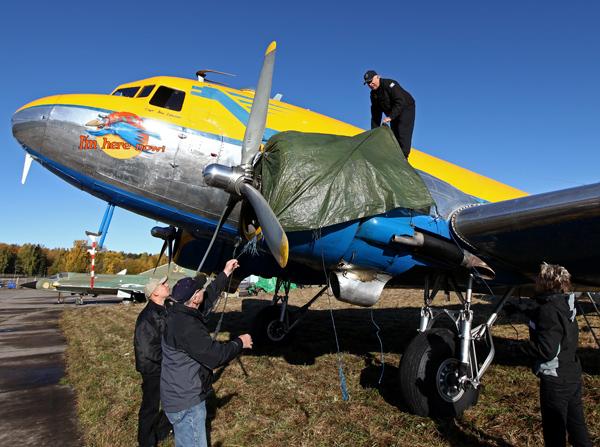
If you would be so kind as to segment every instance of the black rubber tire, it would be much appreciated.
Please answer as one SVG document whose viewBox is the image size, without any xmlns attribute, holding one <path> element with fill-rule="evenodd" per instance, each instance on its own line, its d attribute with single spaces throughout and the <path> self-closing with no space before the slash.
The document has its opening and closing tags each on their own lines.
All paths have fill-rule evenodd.
<svg viewBox="0 0 600 447">
<path fill-rule="evenodd" d="M 417 335 L 411 342 L 401 357 L 399 369 L 400 389 L 403 400 L 411 412 L 417 415 L 429 417 L 458 417 L 468 408 L 476 404 L 480 390 L 469 387 L 457 395 L 456 401 L 450 402 L 442 397 L 437 385 L 438 373 L 442 364 L 447 360 L 457 358 L 457 335 L 452 331 L 445 328 L 434 328 Z"/>
<path fill-rule="evenodd" d="M 270 305 L 260 310 L 253 321 L 251 334 L 256 347 L 264 347 L 285 346 L 290 343 L 292 337 L 293 331 L 289 332 L 279 340 L 275 340 L 268 334 L 269 325 L 278 323 L 280 318 L 281 308 L 279 305 Z"/>
</svg>

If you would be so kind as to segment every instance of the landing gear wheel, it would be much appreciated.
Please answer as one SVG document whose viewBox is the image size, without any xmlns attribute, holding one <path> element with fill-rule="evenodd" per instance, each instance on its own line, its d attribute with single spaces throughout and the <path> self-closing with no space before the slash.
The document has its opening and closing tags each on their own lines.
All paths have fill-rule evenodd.
<svg viewBox="0 0 600 447">
<path fill-rule="evenodd" d="M 254 321 L 252 335 L 255 345 L 260 346 L 282 346 L 288 344 L 291 340 L 291 333 L 287 331 L 284 323 L 280 321 L 281 307 L 272 305 L 260 310 L 257 315 Z"/>
<path fill-rule="evenodd" d="M 434 328 L 418 335 L 413 339 L 402 356 L 399 369 L 400 389 L 403 398 L 411 412 L 421 416 L 458 417 L 468 408 L 476 404 L 480 391 L 467 384 L 464 388 L 458 381 L 457 336 L 452 330 L 441 328 Z"/>
</svg>

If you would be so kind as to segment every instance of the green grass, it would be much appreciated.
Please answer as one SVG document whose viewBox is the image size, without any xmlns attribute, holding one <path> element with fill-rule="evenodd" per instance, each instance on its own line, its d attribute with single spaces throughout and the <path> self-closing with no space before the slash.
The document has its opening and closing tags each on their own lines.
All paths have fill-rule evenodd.
<svg viewBox="0 0 600 447">
<path fill-rule="evenodd" d="M 347 402 L 342 400 L 338 375 L 338 361 L 327 297 L 321 298 L 313 307 L 288 347 L 249 353 L 225 368 L 215 386 L 216 395 L 207 402 L 212 419 L 210 432 L 213 445 L 234 446 L 489 446 L 526 446 L 542 444 L 537 381 L 522 359 L 512 358 L 509 346 L 517 338 L 524 340 L 528 334 L 523 321 L 515 320 L 511 327 L 503 317 L 495 328 L 498 352 L 496 360 L 484 377 L 484 387 L 477 406 L 468 410 L 460 420 L 433 420 L 409 414 L 397 394 L 398 363 L 402 352 L 414 334 L 422 301 L 420 291 L 386 291 L 372 314 L 382 330 L 385 370 L 383 385 L 377 383 L 381 369 L 379 346 L 369 311 L 331 300 L 342 353 L 341 358 L 350 396 Z M 76 390 L 79 419 L 87 446 L 131 446 L 136 444 L 137 414 L 141 395 L 139 374 L 135 371 L 132 341 L 134 324 L 142 305 L 123 306 L 72 308 L 64 313 L 61 324 L 68 341 L 67 355 L 67 380 Z M 584 402 L 587 422 L 595 445 L 600 445 L 600 354 L 589 333 L 582 332 L 580 339 L 584 364 Z M 265 300 L 229 298 L 221 338 L 227 338 L 249 331 L 253 314 L 269 302 Z M 316 289 L 293 291 L 290 302 L 302 306 Z M 482 316 L 489 314 L 489 304 L 479 300 L 474 312 Z"/>
</svg>

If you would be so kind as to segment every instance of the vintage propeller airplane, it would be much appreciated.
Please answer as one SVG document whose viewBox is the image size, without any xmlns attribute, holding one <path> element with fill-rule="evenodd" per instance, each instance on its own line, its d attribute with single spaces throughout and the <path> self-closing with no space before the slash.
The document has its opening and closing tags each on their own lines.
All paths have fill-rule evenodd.
<svg viewBox="0 0 600 447">
<path fill-rule="evenodd" d="M 425 292 L 418 333 L 403 355 L 400 370 L 401 393 L 410 409 L 420 415 L 457 415 L 476 402 L 482 377 L 495 356 L 491 329 L 506 299 L 517 290 L 525 294 L 541 261 L 560 263 L 569 269 L 578 288 L 588 290 L 600 287 L 597 249 L 600 245 L 600 184 L 530 196 L 518 190 L 413 149 L 409 166 L 397 146 L 393 146 L 394 160 L 377 169 L 399 182 L 410 179 L 406 194 L 422 188 L 431 201 L 429 206 L 393 206 L 375 211 L 363 193 L 349 199 L 359 202 L 357 217 L 302 230 L 278 223 L 287 205 L 272 211 L 272 191 L 262 185 L 262 161 L 269 160 L 271 143 L 289 130 L 325 134 L 317 137 L 356 136 L 359 146 L 378 132 L 385 141 L 387 128 L 361 135 L 361 129 L 311 111 L 269 98 L 276 48 L 273 42 L 268 48 L 256 91 L 229 88 L 202 78 L 155 77 L 121 85 L 110 95 L 86 94 L 48 96 L 19 108 L 12 118 L 13 133 L 26 152 L 26 170 L 32 158 L 69 183 L 112 204 L 170 225 L 153 229 L 179 265 L 208 272 L 218 271 L 232 254 L 242 236 L 261 239 L 256 248 L 242 255 L 240 277 L 252 274 L 305 284 L 328 284 L 338 300 L 369 307 L 377 302 L 383 287 L 422 287 Z M 286 297 L 277 296 L 261 316 L 265 337 L 273 342 L 282 341 L 305 312 L 290 313 Z M 474 327 L 471 293 L 491 291 L 498 296 L 496 307 L 485 323 Z M 431 306 L 433 299 L 440 290 L 455 291 L 460 301 L 460 311 Z M 365 182 L 362 174 L 369 163 L 354 158 L 359 149 L 346 158 L 351 160 L 349 181 Z M 302 200 L 314 193 L 300 173 L 298 184 L 289 185 Z M 343 191 L 329 189 L 320 206 L 348 199 Z M 476 342 L 485 341 L 490 350 L 484 360 L 477 357 Z M 331 169 L 331 165 L 318 165 L 327 150 L 311 152 L 316 161 L 314 169 Z M 450 317 L 454 330 L 439 327 L 438 321 Z M 325 287 L 300 310 L 304 311 L 325 291 Z M 377 184 L 386 194 L 389 185 Z M 264 153 L 259 149 L 269 140 Z"/>
</svg>

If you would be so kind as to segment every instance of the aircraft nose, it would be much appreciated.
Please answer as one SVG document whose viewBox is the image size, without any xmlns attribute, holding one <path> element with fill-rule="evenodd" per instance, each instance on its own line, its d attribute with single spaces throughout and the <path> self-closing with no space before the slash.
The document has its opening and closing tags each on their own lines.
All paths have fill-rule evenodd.
<svg viewBox="0 0 600 447">
<path fill-rule="evenodd" d="M 44 145 L 44 138 L 47 125 L 52 110 L 52 106 L 39 106 L 35 107 L 22 108 L 15 113 L 12 118 L 12 129 L 13 135 L 25 150 L 31 150 L 42 153 Z"/>
</svg>

